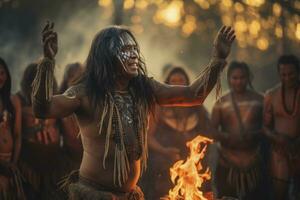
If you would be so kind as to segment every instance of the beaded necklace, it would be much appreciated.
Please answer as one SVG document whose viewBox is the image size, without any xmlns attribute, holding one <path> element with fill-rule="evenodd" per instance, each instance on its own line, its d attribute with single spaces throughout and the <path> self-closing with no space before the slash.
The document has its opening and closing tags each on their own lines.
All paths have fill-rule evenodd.
<svg viewBox="0 0 300 200">
<path fill-rule="evenodd" d="M 104 119 L 107 119 L 108 124 L 106 129 L 105 150 L 104 149 L 103 167 L 105 170 L 106 166 L 106 159 L 108 154 L 110 143 L 111 137 L 115 144 L 114 167 L 114 184 L 118 183 L 119 187 L 127 180 L 129 171 L 130 171 L 129 161 L 133 159 L 136 160 L 141 159 L 142 167 L 141 171 L 145 170 L 147 161 L 148 154 L 147 145 L 147 131 L 148 119 L 147 121 L 148 113 L 148 107 L 139 102 L 136 102 L 134 98 L 134 93 L 130 91 L 129 93 L 120 93 L 116 92 L 113 94 L 110 93 L 106 95 L 104 106 L 99 124 L 99 134 L 101 134 L 103 130 Z M 138 148 L 128 149 L 130 146 L 128 136 L 125 132 L 128 127 L 133 131 L 136 137 L 137 145 L 132 145 Z M 138 104 L 141 107 L 137 107 Z"/>
</svg>

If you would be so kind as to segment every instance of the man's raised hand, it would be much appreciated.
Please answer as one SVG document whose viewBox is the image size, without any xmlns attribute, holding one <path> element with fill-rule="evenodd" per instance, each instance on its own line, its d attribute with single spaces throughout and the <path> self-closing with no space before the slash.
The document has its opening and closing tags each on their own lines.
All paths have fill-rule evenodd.
<svg viewBox="0 0 300 200">
<path fill-rule="evenodd" d="M 54 26 L 54 23 L 52 22 L 47 21 L 47 22 L 43 29 L 42 34 L 42 41 L 43 45 L 44 57 L 46 57 L 50 59 L 54 59 L 55 56 L 58 50 L 58 44 L 57 33 L 53 30 Z"/>
<path fill-rule="evenodd" d="M 226 59 L 230 52 L 231 46 L 235 38 L 235 31 L 230 27 L 223 26 L 219 31 L 214 41 L 213 56 L 218 58 L 225 59 Z"/>
</svg>

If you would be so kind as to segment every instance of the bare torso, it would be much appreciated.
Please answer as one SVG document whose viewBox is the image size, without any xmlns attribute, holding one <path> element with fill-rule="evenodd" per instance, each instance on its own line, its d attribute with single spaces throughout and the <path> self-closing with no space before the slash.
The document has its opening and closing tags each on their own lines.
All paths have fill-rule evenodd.
<svg viewBox="0 0 300 200">
<path fill-rule="evenodd" d="M 128 178 L 121 187 L 116 183 L 114 183 L 114 151 L 115 145 L 111 139 L 111 144 L 106 160 L 106 164 L 104 169 L 103 165 L 104 149 L 105 143 L 105 139 L 100 136 L 95 136 L 82 136 L 84 150 L 82 162 L 80 168 L 80 175 L 93 181 L 103 186 L 108 189 L 112 189 L 114 191 L 122 191 L 126 192 L 130 191 L 135 188 L 135 187 L 140 175 L 140 160 L 134 161 L 136 160 L 131 160 L 129 164 L 130 164 L 130 171 L 128 175 Z M 85 135 L 88 133 L 85 131 Z"/>
<path fill-rule="evenodd" d="M 12 118 L 11 114 L 7 111 L 2 109 L 0 109 L 0 160 L 10 161 L 12 152 L 13 150 L 12 123 Z"/>
<path fill-rule="evenodd" d="M 105 160 L 105 169 L 103 164 L 106 140 L 106 132 L 99 133 L 99 126 L 100 116 L 102 112 L 103 108 L 99 108 L 100 112 L 96 114 L 94 106 L 93 107 L 86 96 L 81 99 L 81 105 L 79 109 L 76 113 L 80 129 L 82 142 L 84 151 L 82 160 L 80 168 L 80 175 L 101 185 L 108 189 L 112 189 L 114 191 L 126 192 L 130 191 L 135 188 L 135 187 L 140 175 L 140 158 L 136 159 L 131 156 L 133 155 L 128 154 L 130 169 L 128 177 L 124 183 L 120 187 L 117 183 L 114 183 L 114 173 L 115 143 L 111 136 L 109 143 L 109 147 L 108 154 Z M 126 146 L 127 149 L 134 149 L 137 147 L 135 145 L 137 140 L 133 130 L 128 130 L 123 130 L 127 136 L 129 145 Z"/>
<path fill-rule="evenodd" d="M 227 134 L 227 139 L 220 142 L 220 146 L 223 153 L 234 162 L 243 165 L 247 166 L 248 162 L 255 158 L 257 152 L 257 148 L 259 144 L 259 132 L 262 127 L 263 99 L 261 95 L 255 92 L 251 91 L 247 91 L 242 97 L 238 98 L 233 97 L 239 111 L 241 117 L 242 127 L 242 131 L 239 122 L 238 116 L 234 108 L 231 93 L 228 94 L 222 97 L 220 101 L 216 105 L 218 112 L 214 111 L 213 116 L 213 122 L 215 127 L 220 127 L 223 134 Z"/>
<path fill-rule="evenodd" d="M 64 137 L 64 144 L 72 154 L 76 154 L 79 158 L 82 153 L 82 146 L 80 138 L 80 132 L 75 115 L 71 115 L 62 119 L 62 129 Z"/>
<path fill-rule="evenodd" d="M 175 130 L 183 133 L 187 133 L 189 131 L 193 129 L 200 123 L 201 123 L 200 128 L 201 126 L 204 130 L 206 120 L 205 116 L 206 114 L 204 109 L 202 108 L 194 107 L 189 110 L 186 108 L 184 108 L 162 109 L 162 111 L 160 115 L 162 115 L 161 118 L 169 127 Z M 192 112 L 195 110 L 199 111 L 200 113 L 196 112 Z"/>
<path fill-rule="evenodd" d="M 294 97 L 295 93 L 291 92 L 289 93 L 285 93 L 285 95 L 282 95 L 282 88 L 281 86 L 277 86 L 277 87 L 270 91 L 266 98 L 268 98 L 268 106 L 270 106 L 272 110 L 272 114 L 271 119 L 275 130 L 277 134 L 283 135 L 288 137 L 288 138 L 292 139 L 296 138 L 300 136 L 300 123 L 299 125 L 300 117 L 300 106 L 299 108 L 300 100 L 300 91 L 299 87 L 296 93 L 295 102 L 294 104 Z M 285 102 L 285 107 L 283 102 Z"/>
</svg>

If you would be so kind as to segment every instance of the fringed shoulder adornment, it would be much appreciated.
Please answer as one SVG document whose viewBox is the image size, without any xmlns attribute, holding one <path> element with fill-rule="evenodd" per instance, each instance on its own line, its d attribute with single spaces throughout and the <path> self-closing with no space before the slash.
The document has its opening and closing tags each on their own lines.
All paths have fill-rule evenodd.
<svg viewBox="0 0 300 200">
<path fill-rule="evenodd" d="M 221 71 L 223 70 L 227 63 L 226 60 L 215 57 L 213 57 L 210 61 L 207 67 L 201 73 L 198 77 L 197 80 L 200 80 L 200 84 L 198 84 L 198 88 L 195 90 L 195 94 L 194 94 L 196 97 L 202 94 L 201 93 L 200 91 L 203 90 L 203 94 L 201 95 L 206 95 L 208 91 L 209 84 L 211 76 L 214 71 L 217 71 L 216 75 L 218 76 L 216 86 L 216 99 L 220 96 L 221 92 L 221 81 L 220 77 L 221 75 Z"/>
<path fill-rule="evenodd" d="M 42 59 L 38 65 L 37 72 L 37 73 L 34 80 L 32 84 L 32 96 L 37 100 L 39 100 L 41 98 L 47 100 L 45 101 L 50 101 L 51 98 L 53 94 L 54 73 L 54 71 L 55 61 L 45 57 L 45 58 Z M 43 97 L 39 97 L 38 92 L 39 94 L 40 88 L 42 85 L 43 87 L 45 96 Z"/>
<path fill-rule="evenodd" d="M 129 160 L 133 158 L 136 159 L 141 159 L 142 165 L 142 171 L 146 168 L 147 152 L 147 129 L 148 119 L 147 121 L 148 113 L 148 109 L 145 105 L 135 101 L 134 94 L 130 93 L 126 94 L 109 93 L 106 95 L 102 112 L 98 126 L 99 128 L 98 135 L 105 133 L 105 144 L 104 155 L 102 163 L 105 170 L 106 166 L 106 159 L 111 145 L 116 145 L 111 149 L 114 149 L 114 184 L 118 184 L 120 187 L 128 178 L 128 174 L 130 170 Z M 134 150 L 129 150 L 128 139 L 128 134 L 127 131 L 129 126 L 134 133 L 138 143 Z M 103 125 L 104 121 L 108 125 Z M 114 140 L 114 144 L 110 142 Z M 105 126 L 106 130 L 103 130 Z M 132 157 L 131 153 L 134 154 Z"/>
</svg>

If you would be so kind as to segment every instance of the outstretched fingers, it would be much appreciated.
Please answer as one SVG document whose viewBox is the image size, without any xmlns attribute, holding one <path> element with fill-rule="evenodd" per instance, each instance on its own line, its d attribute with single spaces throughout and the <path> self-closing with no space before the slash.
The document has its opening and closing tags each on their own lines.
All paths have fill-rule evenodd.
<svg viewBox="0 0 300 200">
<path fill-rule="evenodd" d="M 54 34 L 55 33 L 51 30 L 47 30 L 49 31 L 44 32 L 42 36 L 42 40 L 44 43 L 46 39 L 50 36 Z"/>
<path fill-rule="evenodd" d="M 228 27 L 225 31 L 223 35 L 227 42 L 233 43 L 232 42 L 234 41 L 235 37 L 235 33 L 234 29 L 233 29 L 230 27 Z"/>
<path fill-rule="evenodd" d="M 235 40 L 236 36 L 234 35 L 230 38 L 229 42 L 231 43 Z"/>
<path fill-rule="evenodd" d="M 47 21 L 45 26 L 44 27 L 42 31 L 43 39 L 43 40 L 48 37 L 49 34 L 53 33 L 54 23 L 49 21 Z"/>
<path fill-rule="evenodd" d="M 52 34 L 46 37 L 43 41 L 44 44 L 49 43 L 50 40 L 54 40 L 57 39 L 57 35 L 54 35 L 57 33 L 53 33 L 55 34 Z"/>
<path fill-rule="evenodd" d="M 52 31 L 54 27 L 54 22 L 51 22 L 50 25 L 49 29 L 50 28 Z"/>
<path fill-rule="evenodd" d="M 227 41 L 228 39 L 228 42 L 232 43 L 234 40 L 236 36 L 234 31 L 231 31 L 233 32 L 229 35 L 228 36 Z"/>
<path fill-rule="evenodd" d="M 227 36 L 227 40 L 231 43 L 233 42 L 236 36 L 235 33 L 234 29 L 231 28 L 231 29 Z"/>
<path fill-rule="evenodd" d="M 46 24 L 43 29 L 42 32 L 43 33 L 47 31 L 48 31 L 50 25 L 48 20 L 46 23 Z"/>
<path fill-rule="evenodd" d="M 226 28 L 224 32 L 224 35 L 229 35 L 227 34 L 231 31 L 231 27 L 230 26 L 226 27 Z"/>
<path fill-rule="evenodd" d="M 226 26 L 222 26 L 222 27 L 219 32 L 219 33 L 224 34 L 225 30 L 226 30 Z"/>
<path fill-rule="evenodd" d="M 226 36 L 226 39 L 229 40 L 230 40 L 230 39 L 235 33 L 236 32 L 232 29 L 231 29 Z"/>
</svg>

